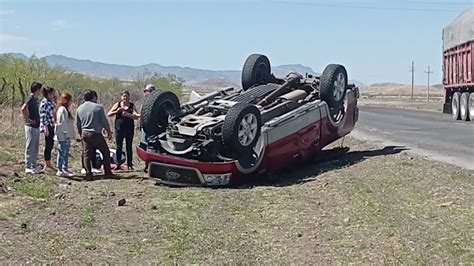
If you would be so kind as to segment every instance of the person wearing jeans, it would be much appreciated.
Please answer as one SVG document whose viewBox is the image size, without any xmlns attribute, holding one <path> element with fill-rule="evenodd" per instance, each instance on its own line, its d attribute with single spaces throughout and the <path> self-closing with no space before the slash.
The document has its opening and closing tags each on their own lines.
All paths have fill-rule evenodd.
<svg viewBox="0 0 474 266">
<path fill-rule="evenodd" d="M 52 152 L 54 145 L 54 117 L 55 113 L 54 92 L 54 88 L 50 87 L 43 87 L 43 100 L 41 101 L 39 109 L 40 113 L 40 132 L 44 133 L 45 139 L 45 145 L 44 154 L 45 166 L 43 170 L 49 170 L 47 169 L 55 170 L 51 162 Z"/>
<path fill-rule="evenodd" d="M 73 117 L 70 111 L 70 107 L 72 102 L 72 98 L 71 94 L 67 93 L 63 93 L 60 97 L 58 103 L 58 107 L 56 111 L 55 120 L 55 131 L 56 133 L 55 138 L 58 142 L 58 146 L 57 163 L 58 170 L 56 174 L 58 176 L 66 176 L 68 177 L 76 175 L 68 168 L 68 157 L 71 140 L 75 138 L 75 134 L 74 123 Z"/>
<path fill-rule="evenodd" d="M 25 124 L 25 135 L 26 139 L 25 152 L 25 173 L 31 174 L 35 174 L 43 172 L 37 165 L 37 161 L 39 149 L 39 140 L 40 130 L 39 132 L 40 120 L 39 109 L 37 97 L 39 96 L 41 92 L 42 84 L 37 82 L 32 82 L 30 90 L 31 94 L 25 99 L 25 103 L 22 105 L 21 110 Z"/>
<path fill-rule="evenodd" d="M 86 170 L 86 174 L 85 178 L 88 182 L 93 180 L 92 165 L 92 159 L 94 158 L 97 148 L 103 155 L 103 162 L 105 175 L 111 177 L 117 177 L 111 172 L 110 157 L 110 151 L 102 133 L 102 129 L 106 131 L 108 139 L 112 140 L 112 134 L 109 123 L 105 115 L 103 106 L 97 103 L 98 98 L 96 92 L 91 90 L 86 90 L 84 97 L 85 102 L 79 106 L 76 112 L 76 124 L 78 132 L 83 142 L 84 167 Z"/>
<path fill-rule="evenodd" d="M 116 115 L 115 124 L 116 154 L 118 162 L 122 162 L 121 161 L 122 150 L 124 138 L 126 143 L 127 170 L 133 170 L 133 148 L 134 126 L 134 120 L 139 118 L 141 116 L 137 111 L 135 104 L 129 101 L 130 95 L 128 91 L 123 91 L 121 94 L 121 101 L 114 104 L 108 113 L 108 117 Z M 120 169 L 120 166 L 117 167 Z"/>
<path fill-rule="evenodd" d="M 58 141 L 58 147 L 57 162 L 58 170 L 56 174 L 58 176 L 74 176 L 74 173 L 69 171 L 68 166 L 68 156 L 70 144 L 70 139 L 65 139 L 67 140 Z"/>
</svg>

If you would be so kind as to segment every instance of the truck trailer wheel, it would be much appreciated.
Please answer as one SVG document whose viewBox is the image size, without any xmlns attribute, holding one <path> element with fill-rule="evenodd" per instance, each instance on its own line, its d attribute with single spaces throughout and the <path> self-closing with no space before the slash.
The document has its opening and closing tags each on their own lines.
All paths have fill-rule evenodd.
<svg viewBox="0 0 474 266">
<path fill-rule="evenodd" d="M 461 93 L 459 92 L 455 92 L 452 97 L 451 103 L 452 115 L 453 119 L 455 120 L 459 120 L 460 118 L 460 101 Z"/>
<path fill-rule="evenodd" d="M 249 154 L 256 144 L 260 136 L 261 124 L 261 114 L 256 106 L 246 103 L 237 103 L 228 111 L 223 124 L 222 135 L 224 144 L 232 153 L 236 154 L 240 157 Z"/>
<path fill-rule="evenodd" d="M 173 116 L 178 114 L 180 110 L 180 103 L 178 97 L 173 92 L 169 91 L 154 91 L 146 98 L 142 109 L 141 118 L 141 124 L 145 132 L 150 135 L 156 135 L 164 131 L 168 124 L 168 120 L 169 116 Z"/>
<path fill-rule="evenodd" d="M 468 121 L 469 121 L 470 116 L 469 111 L 469 93 L 467 92 L 465 92 L 461 94 L 460 103 L 460 114 L 461 120 Z"/>
<path fill-rule="evenodd" d="M 472 122 L 473 121 L 474 121 L 474 92 L 471 92 L 469 96 L 468 106 L 469 116 Z"/>
<path fill-rule="evenodd" d="M 242 87 L 244 91 L 253 86 L 258 85 L 264 84 L 268 83 L 272 81 L 271 68 L 270 62 L 268 58 L 264 55 L 258 54 L 251 54 L 246 60 L 243 67 L 242 72 L 241 80 L 242 84 Z"/>
<path fill-rule="evenodd" d="M 320 95 L 321 99 L 325 101 L 331 108 L 339 109 L 343 104 L 346 92 L 348 81 L 347 76 L 347 72 L 344 66 L 336 64 L 329 64 L 324 70 L 321 76 L 320 81 Z"/>
</svg>

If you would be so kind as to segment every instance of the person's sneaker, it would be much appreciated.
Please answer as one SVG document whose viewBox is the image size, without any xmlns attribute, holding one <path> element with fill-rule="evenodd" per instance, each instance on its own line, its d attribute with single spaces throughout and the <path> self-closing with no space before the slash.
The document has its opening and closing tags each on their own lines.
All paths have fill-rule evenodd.
<svg viewBox="0 0 474 266">
<path fill-rule="evenodd" d="M 26 168 L 25 171 L 26 174 L 39 174 L 44 173 L 44 172 L 41 167 L 38 167 L 33 169 L 29 168 Z"/>
<path fill-rule="evenodd" d="M 56 172 L 56 176 L 62 177 L 66 177 L 68 175 L 63 171 L 59 170 Z"/>
<path fill-rule="evenodd" d="M 94 168 L 92 168 L 92 173 L 98 174 L 102 173 L 102 171 L 98 169 Z"/>
<path fill-rule="evenodd" d="M 26 174 L 35 174 L 36 173 L 35 170 L 36 169 L 26 168 L 25 171 Z"/>
<path fill-rule="evenodd" d="M 63 173 L 67 174 L 66 175 L 66 176 L 71 177 L 75 176 L 75 173 L 71 171 L 68 169 L 63 169 Z"/>
<path fill-rule="evenodd" d="M 91 169 L 92 173 L 97 174 L 103 173 L 102 172 L 102 171 L 98 169 L 94 168 Z M 84 168 L 81 169 L 81 174 L 86 174 L 86 169 Z"/>
</svg>

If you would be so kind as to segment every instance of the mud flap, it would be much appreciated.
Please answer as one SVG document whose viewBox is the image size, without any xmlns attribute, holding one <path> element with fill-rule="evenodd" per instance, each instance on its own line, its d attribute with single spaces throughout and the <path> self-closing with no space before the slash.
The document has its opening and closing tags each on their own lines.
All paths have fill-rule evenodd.
<svg viewBox="0 0 474 266">
<path fill-rule="evenodd" d="M 443 113 L 450 114 L 452 114 L 451 104 L 449 103 L 444 103 L 443 108 Z"/>
</svg>

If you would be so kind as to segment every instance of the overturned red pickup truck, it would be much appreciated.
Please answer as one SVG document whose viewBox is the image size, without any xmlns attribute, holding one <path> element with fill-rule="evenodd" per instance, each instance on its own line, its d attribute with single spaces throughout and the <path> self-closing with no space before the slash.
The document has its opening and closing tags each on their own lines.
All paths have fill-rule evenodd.
<svg viewBox="0 0 474 266">
<path fill-rule="evenodd" d="M 253 54 L 247 58 L 242 71 L 242 90 L 224 88 L 181 104 L 175 94 L 169 91 L 155 91 L 145 100 L 141 120 L 143 128 L 150 137 L 137 148 L 138 156 L 148 164 L 148 175 L 164 184 L 190 186 L 221 186 L 239 182 L 244 177 L 252 177 L 292 166 L 310 159 L 325 146 L 351 132 L 358 118 L 357 100 L 359 96 L 358 88 L 353 84 L 348 84 L 348 76 L 344 66 L 335 64 L 328 65 L 320 76 L 291 72 L 283 78 L 277 78 L 271 72 L 270 62 L 265 55 Z"/>
</svg>

